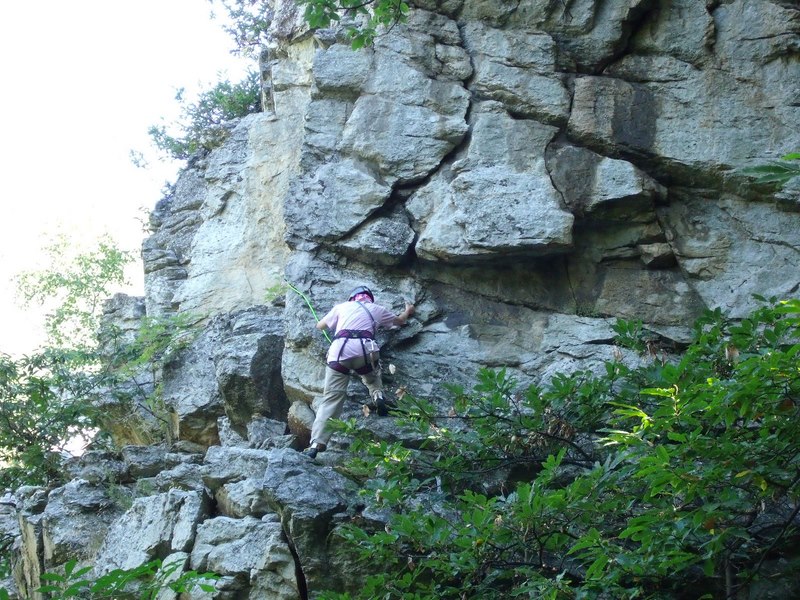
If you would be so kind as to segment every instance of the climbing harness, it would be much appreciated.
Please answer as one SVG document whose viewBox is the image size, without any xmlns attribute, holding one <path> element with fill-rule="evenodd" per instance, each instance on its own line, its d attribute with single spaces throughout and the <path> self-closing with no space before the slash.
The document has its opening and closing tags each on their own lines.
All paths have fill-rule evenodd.
<svg viewBox="0 0 800 600">
<path fill-rule="evenodd" d="M 340 362 L 341 356 L 344 349 L 349 340 L 357 339 L 360 343 L 365 363 L 364 366 L 352 370 L 361 376 L 370 373 L 376 369 L 376 356 L 379 356 L 379 349 L 374 339 L 375 333 L 377 326 L 374 318 L 371 312 L 360 302 L 355 303 L 368 314 L 372 322 L 372 330 L 358 330 L 343 328 L 338 330 L 334 335 L 334 339 L 343 339 L 339 352 L 335 361 L 328 362 L 329 367 L 338 372 L 345 374 L 349 374 L 351 370 Z M 352 294 L 353 298 L 357 293 L 367 293 L 365 292 L 357 292 Z M 365 290 L 368 288 L 360 288 Z"/>
<path fill-rule="evenodd" d="M 329 343 L 336 339 L 344 339 L 336 360 L 327 363 L 329 367 L 343 374 L 349 374 L 351 370 L 340 363 L 340 357 L 348 340 L 356 339 L 360 341 L 362 352 L 365 362 L 364 366 L 352 370 L 361 375 L 368 374 L 380 368 L 379 355 L 379 348 L 374 338 L 377 327 L 373 314 L 360 302 L 356 302 L 368 315 L 372 323 L 372 330 L 354 330 L 343 328 L 336 332 L 332 340 L 326 330 L 322 331 Z M 286 285 L 303 299 L 310 310 L 316 322 L 319 323 L 320 320 L 308 296 L 284 278 Z M 353 301 L 358 294 L 366 294 L 374 303 L 374 296 L 370 289 L 365 286 L 358 286 L 350 293 L 349 301 Z"/>
</svg>

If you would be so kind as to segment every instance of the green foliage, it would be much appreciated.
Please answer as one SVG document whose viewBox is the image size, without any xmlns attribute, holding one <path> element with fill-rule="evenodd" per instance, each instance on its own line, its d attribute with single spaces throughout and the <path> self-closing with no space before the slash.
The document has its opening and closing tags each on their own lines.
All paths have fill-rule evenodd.
<svg viewBox="0 0 800 600">
<path fill-rule="evenodd" d="M 133 337 L 113 326 L 105 326 L 99 333 L 102 346 L 103 364 L 107 371 L 106 393 L 122 404 L 134 404 L 146 410 L 161 423 L 162 435 L 166 437 L 169 431 L 168 411 L 163 401 L 161 386 L 152 389 L 147 385 L 140 385 L 139 381 L 143 378 L 147 381 L 159 381 L 162 367 L 195 340 L 199 331 L 197 327 L 200 317 L 191 313 L 181 313 L 173 315 L 146 316 L 141 319 Z"/>
<path fill-rule="evenodd" d="M 227 20 L 223 24 L 223 29 L 233 38 L 235 45 L 234 53 L 256 59 L 266 44 L 266 34 L 273 19 L 273 3 L 262 0 L 209 0 L 212 5 L 218 4 L 227 16 Z"/>
<path fill-rule="evenodd" d="M 431 403 L 406 397 L 401 402 L 406 427 L 414 427 L 427 442 L 421 451 L 377 440 L 347 423 L 340 425 L 355 437 L 353 449 L 359 454 L 346 469 L 361 480 L 365 502 L 392 511 L 387 527 L 374 530 L 352 524 L 342 533 L 366 565 L 387 565 L 385 573 L 371 573 L 356 598 L 676 598 L 733 597 L 757 576 L 766 558 L 780 555 L 781 543 L 788 544 L 800 507 L 800 300 L 778 302 L 773 299 L 739 322 L 726 318 L 719 310 L 709 312 L 695 324 L 693 344 L 678 358 L 633 369 L 619 362 L 607 363 L 604 374 L 579 373 L 557 377 L 550 386 L 519 391 L 505 371 L 480 371 L 477 385 L 470 391 L 452 387 L 453 408 L 443 415 Z M 326 594 L 325 598 L 351 598 L 340 594 Z"/>
<path fill-rule="evenodd" d="M 265 293 L 264 300 L 267 303 L 272 303 L 277 300 L 284 297 L 289 288 L 285 283 L 278 283 L 271 286 L 267 289 Z"/>
<path fill-rule="evenodd" d="M 642 321 L 638 320 L 628 321 L 619 318 L 611 328 L 617 334 L 615 340 L 618 345 L 635 351 L 641 353 L 645 352 L 646 346 Z"/>
<path fill-rule="evenodd" d="M 157 559 L 133 569 L 116 569 L 96 579 L 89 578 L 91 567 L 76 568 L 78 563 L 73 560 L 65 564 L 63 573 L 43 573 L 41 579 L 47 583 L 38 589 L 38 593 L 49 594 L 50 600 L 65 600 L 69 598 L 79 598 L 83 600 L 135 600 L 154 600 L 162 590 L 168 589 L 178 593 L 189 592 L 196 589 L 206 592 L 212 592 L 216 589 L 212 582 L 219 578 L 216 574 L 191 571 L 178 573 L 182 568 L 182 561 L 174 561 L 165 565 Z"/>
<path fill-rule="evenodd" d="M 71 258 L 67 239 L 61 238 L 47 249 L 52 264 L 47 270 L 22 274 L 18 279 L 20 295 L 26 304 L 38 303 L 52 309 L 45 318 L 48 344 L 34 354 L 16 359 L 0 352 L 0 465 L 0 485 L 13 489 L 24 484 L 45 484 L 57 478 L 65 442 L 94 428 L 96 415 L 90 401 L 106 383 L 107 372 L 100 367 L 95 336 L 100 320 L 103 301 L 111 294 L 111 286 L 124 283 L 123 269 L 131 259 L 130 253 L 122 251 L 108 238 L 99 239 L 97 247 Z"/>
<path fill-rule="evenodd" d="M 794 177 L 800 176 L 800 153 L 796 152 L 781 157 L 781 162 L 777 161 L 772 161 L 768 164 L 745 169 L 741 172 L 754 178 L 755 183 L 764 184 L 776 184 L 781 187 Z"/>
<path fill-rule="evenodd" d="M 61 347 L 85 348 L 91 344 L 94 332 L 98 330 L 102 304 L 110 295 L 112 286 L 125 284 L 124 268 L 133 261 L 133 254 L 120 249 L 107 235 L 99 240 L 96 248 L 71 257 L 69 240 L 62 236 L 44 250 L 50 264 L 49 268 L 40 271 L 23 273 L 17 278 L 18 289 L 24 305 L 28 306 L 37 304 L 51 309 L 45 320 L 46 331 L 51 345 Z"/>
<path fill-rule="evenodd" d="M 181 107 L 181 116 L 178 122 L 171 126 L 161 125 L 151 126 L 148 131 L 155 146 L 172 159 L 186 159 L 199 150 L 210 150 L 222 144 L 230 133 L 228 125 L 231 120 L 261 111 L 261 89 L 259 73 L 251 71 L 237 84 L 224 79 L 209 89 L 201 92 L 196 102 L 188 102 L 185 98 L 185 91 L 182 87 L 176 94 L 176 99 Z M 170 131 L 175 129 L 179 131 L 174 136 Z"/>
<path fill-rule="evenodd" d="M 94 414 L 90 404 L 84 399 L 96 389 L 96 378 L 86 370 L 86 355 L 80 352 L 48 349 L 36 355 L 15 360 L 7 355 L 0 355 L 0 461 L 4 466 L 0 473 L 0 486 L 12 489 L 24 484 L 43 484 L 58 476 L 64 442 L 71 436 L 94 426 Z"/>
<path fill-rule="evenodd" d="M 341 21 L 344 16 L 348 19 L 347 34 L 350 38 L 353 50 L 372 45 L 380 27 L 393 27 L 396 23 L 405 22 L 410 6 L 403 0 L 298 0 L 299 5 L 305 6 L 304 18 L 311 28 L 328 28 L 333 23 Z"/>
<path fill-rule="evenodd" d="M 173 315 L 143 316 L 133 336 L 128 336 L 118 328 L 110 325 L 103 327 L 99 334 L 109 366 L 123 377 L 132 376 L 144 369 L 150 370 L 159 369 L 179 352 L 191 344 L 197 335 L 196 323 L 201 320 L 197 315 L 190 313 L 181 313 Z"/>
<path fill-rule="evenodd" d="M 118 401 L 137 400 L 158 416 L 158 399 L 150 389 L 136 385 L 137 377 L 148 370 L 152 381 L 167 358 L 192 340 L 191 329 L 195 320 L 188 315 L 144 319 L 141 329 L 127 335 L 112 327 L 100 330 L 102 302 L 110 296 L 112 285 L 122 282 L 122 269 L 130 257 L 104 238 L 95 249 L 79 255 L 70 262 L 62 258 L 67 243 L 63 239 L 50 250 L 53 266 L 42 272 L 24 274 L 20 279 L 22 296 L 29 302 L 37 301 L 55 307 L 47 317 L 48 344 L 31 355 L 18 358 L 0 353 L 0 482 L 4 488 L 15 489 L 21 485 L 46 485 L 59 481 L 63 452 L 68 441 L 79 436 L 89 438 L 102 423 L 105 415 L 95 409 L 99 397 L 116 397 Z M 131 391 L 140 395 L 132 399 Z"/>
<path fill-rule="evenodd" d="M 0 537 L 0 581 L 12 575 L 12 567 L 10 557 L 16 540 L 16 536 L 9 532 L 4 532 Z M 2 595 L 5 591 L 1 586 L 0 589 L 0 600 L 8 597 Z"/>
<path fill-rule="evenodd" d="M 327 28 L 337 23 L 344 23 L 346 33 L 354 50 L 373 44 L 381 29 L 386 30 L 406 21 L 410 5 L 404 0 L 298 0 L 298 4 L 304 7 L 304 19 L 312 29 Z M 260 53 L 266 41 L 266 36 L 273 18 L 273 7 L 271 3 L 260 0 L 209 0 L 212 5 L 219 5 L 229 20 L 222 26 L 233 38 L 235 45 L 234 53 L 254 57 Z"/>
</svg>

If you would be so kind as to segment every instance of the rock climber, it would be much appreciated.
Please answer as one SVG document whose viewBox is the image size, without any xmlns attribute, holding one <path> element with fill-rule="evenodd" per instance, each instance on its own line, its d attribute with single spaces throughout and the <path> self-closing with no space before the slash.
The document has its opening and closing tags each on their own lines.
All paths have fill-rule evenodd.
<svg viewBox="0 0 800 600">
<path fill-rule="evenodd" d="M 323 397 L 318 409 L 312 428 L 310 446 L 302 452 L 312 458 L 325 449 L 332 433 L 325 429 L 329 418 L 337 418 L 342 411 L 350 375 L 353 371 L 359 375 L 369 391 L 372 406 L 376 408 L 378 415 L 383 416 L 388 414 L 384 395 L 379 362 L 379 347 L 374 339 L 377 329 L 404 325 L 415 312 L 415 305 L 406 302 L 404 311 L 396 315 L 385 307 L 374 303 L 374 296 L 370 289 L 361 285 L 352 290 L 347 301 L 337 304 L 315 326 L 321 330 L 330 329 L 334 334 L 328 353 Z"/>
</svg>

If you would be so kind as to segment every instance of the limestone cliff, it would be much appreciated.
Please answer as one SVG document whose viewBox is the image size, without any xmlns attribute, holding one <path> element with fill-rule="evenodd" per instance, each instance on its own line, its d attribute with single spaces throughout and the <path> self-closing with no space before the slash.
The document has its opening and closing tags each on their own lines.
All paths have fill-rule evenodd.
<svg viewBox="0 0 800 600">
<path fill-rule="evenodd" d="M 782 203 L 748 183 L 739 170 L 800 147 L 798 9 L 773 1 L 715 3 L 634 1 L 517 4 L 469 1 L 419 5 L 406 24 L 377 39 L 375 48 L 354 53 L 333 31 L 306 32 L 291 2 L 278 5 L 266 64 L 266 112 L 243 119 L 226 146 L 193 163 L 153 215 L 157 231 L 144 245 L 149 312 L 192 311 L 213 315 L 264 304 L 268 290 L 286 279 L 309 294 L 315 306 L 325 310 L 357 284 L 369 284 L 381 302 L 400 308 L 405 297 L 418 305 L 417 321 L 397 342 L 404 351 L 389 355 L 419 393 L 431 392 L 441 380 L 469 380 L 481 364 L 513 366 L 522 380 L 537 380 L 559 370 L 609 357 L 609 317 L 640 318 L 657 334 L 679 343 L 685 326 L 706 307 L 719 307 L 737 317 L 753 306 L 752 294 L 786 296 L 799 288 L 800 237 L 796 197 Z M 322 345 L 303 299 L 289 292 L 285 302 L 286 339 L 281 370 L 289 398 L 309 402 L 320 390 Z"/>
<path fill-rule="evenodd" d="M 287 281 L 307 294 L 317 310 L 325 311 L 359 283 L 370 286 L 379 302 L 400 311 L 405 299 L 418 305 L 412 324 L 385 337 L 384 359 L 397 367 L 386 386 L 437 400 L 443 382 L 470 382 L 480 366 L 507 366 L 521 383 L 546 380 L 556 372 L 601 366 L 614 353 L 612 325 L 616 318 L 640 319 L 662 347 L 681 347 L 693 319 L 709 307 L 740 317 L 755 305 L 752 295 L 795 296 L 800 285 L 800 198 L 792 185 L 782 194 L 754 186 L 740 170 L 800 149 L 800 8 L 782 0 L 521 0 L 418 0 L 406 23 L 377 38 L 374 48 L 353 52 L 339 30 L 307 31 L 293 2 L 278 0 L 264 63 L 264 112 L 241 119 L 224 146 L 189 161 L 173 192 L 152 213 L 153 234 L 143 244 L 148 315 L 188 311 L 208 318 L 203 334 L 162 375 L 176 443 L 148 455 L 132 446 L 114 463 L 119 482 L 136 497 L 130 510 L 108 509 L 90 537 L 62 535 L 66 516 L 117 504 L 94 494 L 104 494 L 89 456 L 75 468 L 75 481 L 44 500 L 29 489 L 18 500 L 22 516 L 20 586 L 28 598 L 40 573 L 73 556 L 108 569 L 174 554 L 196 569 L 211 569 L 224 580 L 214 598 L 306 598 L 325 585 L 347 589 L 348 558 L 324 540 L 353 507 L 351 484 L 334 471 L 314 468 L 290 448 L 302 446 L 322 384 L 324 341 L 303 298 L 284 286 Z M 357 416 L 380 437 L 398 439 L 390 420 L 365 419 L 354 401 L 344 416 Z"/>
</svg>

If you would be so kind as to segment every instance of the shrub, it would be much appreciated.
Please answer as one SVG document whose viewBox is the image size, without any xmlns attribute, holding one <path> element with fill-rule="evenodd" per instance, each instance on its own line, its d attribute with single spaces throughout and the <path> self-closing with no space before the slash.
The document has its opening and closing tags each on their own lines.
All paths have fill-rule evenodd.
<svg viewBox="0 0 800 600">
<path fill-rule="evenodd" d="M 692 598 L 733 597 L 760 575 L 764 562 L 790 545 L 800 506 L 800 301 L 771 301 L 740 321 L 729 320 L 719 310 L 708 313 L 695 324 L 693 342 L 681 357 L 636 368 L 609 361 L 603 375 L 584 373 L 558 377 L 550 387 L 519 390 L 505 371 L 480 371 L 478 384 L 469 392 L 454 387 L 452 409 L 443 415 L 430 403 L 407 397 L 400 402 L 407 423 L 428 440 L 422 452 L 375 440 L 344 423 L 359 454 L 346 468 L 363 482 L 364 502 L 392 512 L 385 528 L 373 529 L 353 523 L 342 534 L 365 563 L 387 565 L 386 572 L 369 576 L 356 598 Z M 636 331 L 636 326 L 619 325 L 618 332 Z M 330 592 L 324 598 L 350 598 Z"/>
<path fill-rule="evenodd" d="M 96 248 L 77 254 L 71 251 L 69 239 L 62 236 L 43 250 L 50 264 L 45 270 L 21 273 L 17 279 L 18 291 L 24 306 L 38 305 L 49 311 L 45 318 L 45 329 L 50 346 L 81 348 L 85 349 L 94 343 L 94 336 L 99 327 L 102 304 L 110 296 L 112 287 L 126 284 L 124 268 L 133 261 L 133 253 L 121 250 L 107 235 L 98 240 Z"/>
<path fill-rule="evenodd" d="M 398 23 L 405 21 L 409 10 L 409 4 L 404 0 L 298 0 L 298 4 L 304 7 L 304 19 L 312 29 L 326 28 L 335 23 L 346 20 L 346 33 L 354 49 L 372 45 L 380 29 L 390 29 Z M 231 21 L 222 27 L 234 38 L 236 53 L 252 56 L 261 50 L 273 16 L 272 4 L 261 0 L 211 0 L 212 4 L 219 3 Z"/>
<path fill-rule="evenodd" d="M 343 16 L 348 19 L 346 31 L 351 41 L 352 48 L 356 49 L 372 45 L 380 27 L 389 28 L 400 22 L 404 22 L 409 10 L 409 5 L 403 0 L 298 0 L 299 5 L 305 6 L 304 18 L 311 28 L 323 28 L 330 27 L 332 23 L 341 21 Z"/>
<path fill-rule="evenodd" d="M 219 4 L 227 16 L 227 21 L 222 23 L 223 28 L 233 39 L 235 45 L 233 53 L 252 58 L 257 58 L 266 43 L 266 34 L 272 21 L 274 9 L 273 3 L 260 0 L 210 0 L 212 5 Z"/>
<path fill-rule="evenodd" d="M 233 83 L 227 80 L 220 81 L 210 89 L 201 92 L 196 102 L 188 102 L 185 98 L 185 91 L 182 87 L 175 96 L 181 107 L 181 116 L 178 122 L 172 126 L 160 125 L 151 126 L 148 132 L 156 148 L 172 159 L 184 160 L 199 150 L 210 150 L 222 144 L 229 135 L 229 125 L 232 120 L 261 110 L 261 86 L 259 73 L 251 71 L 239 83 Z M 175 129 L 179 130 L 175 136 L 169 131 Z"/>
<path fill-rule="evenodd" d="M 148 371 L 148 381 L 156 380 L 161 366 L 176 351 L 190 342 L 195 319 L 188 315 L 143 318 L 142 326 L 129 338 L 113 327 L 101 328 L 102 302 L 111 295 L 111 286 L 124 280 L 123 269 L 131 255 L 120 250 L 111 240 L 103 238 L 96 248 L 75 256 L 72 261 L 61 259 L 68 242 L 62 240 L 53 247 L 51 268 L 20 276 L 22 297 L 30 303 L 37 302 L 53 308 L 46 318 L 48 340 L 44 346 L 28 356 L 14 357 L 0 352 L 0 485 L 11 490 L 23 485 L 46 485 L 60 481 L 63 453 L 69 441 L 78 437 L 91 437 L 105 417 L 95 409 L 100 398 L 127 399 L 147 408 L 158 417 L 158 390 L 137 385 L 137 377 Z M 137 390 L 138 396 L 131 399 L 129 390 Z"/>
<path fill-rule="evenodd" d="M 36 591 L 47 595 L 52 600 L 64 600 L 68 598 L 80 598 L 84 600 L 154 600 L 162 595 L 163 591 L 170 590 L 173 598 L 178 593 L 189 592 L 195 590 L 208 593 L 215 591 L 214 582 L 219 579 L 218 575 L 211 573 L 199 573 L 195 571 L 183 571 L 183 561 L 178 560 L 164 564 L 161 560 L 155 559 L 136 568 L 130 569 L 115 569 L 106 574 L 96 578 L 90 577 L 91 567 L 77 567 L 77 562 L 73 560 L 65 563 L 63 574 L 52 572 L 42 574 L 42 579 L 48 582 Z M 0 589 L 0 600 L 4 597 Z"/>
</svg>

